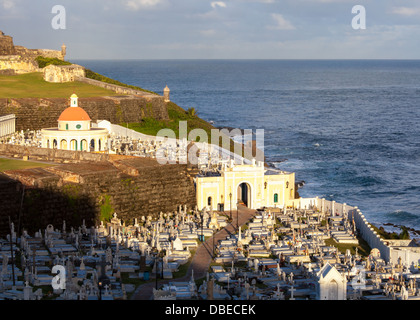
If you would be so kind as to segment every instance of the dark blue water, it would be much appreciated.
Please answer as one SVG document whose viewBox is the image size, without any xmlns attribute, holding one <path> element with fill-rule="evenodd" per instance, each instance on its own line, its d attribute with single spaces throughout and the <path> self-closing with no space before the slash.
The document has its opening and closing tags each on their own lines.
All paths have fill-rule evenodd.
<svg viewBox="0 0 420 320">
<path fill-rule="evenodd" d="M 281 169 L 296 172 L 296 179 L 306 181 L 305 186 L 299 190 L 302 197 L 312 197 L 317 196 L 359 207 L 371 222 L 400 224 L 420 229 L 420 61 L 301 61 L 267 60 L 173 60 L 135 61 L 75 61 L 95 71 L 120 81 L 145 88 L 161 94 L 166 84 L 171 90 L 171 100 L 185 109 L 193 106 L 202 118 L 214 121 L 216 126 L 225 126 L 265 131 L 265 152 L 268 159 L 283 158 L 288 161 L 275 163 Z"/>
</svg>

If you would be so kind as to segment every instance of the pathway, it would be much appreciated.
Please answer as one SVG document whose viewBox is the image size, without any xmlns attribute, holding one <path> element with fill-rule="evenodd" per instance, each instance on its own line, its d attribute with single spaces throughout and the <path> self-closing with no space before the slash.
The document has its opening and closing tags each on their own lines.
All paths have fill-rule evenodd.
<svg viewBox="0 0 420 320">
<path fill-rule="evenodd" d="M 205 277 L 208 271 L 211 261 L 212 263 L 213 247 L 213 238 L 214 236 L 214 244 L 217 245 L 218 241 L 226 239 L 229 235 L 237 233 L 237 212 L 235 209 L 232 213 L 232 222 L 218 232 L 213 236 L 208 238 L 206 241 L 199 246 L 192 260 L 186 275 L 184 277 L 175 279 L 161 280 L 158 283 L 158 287 L 169 282 L 181 282 L 190 281 L 193 269 L 194 271 L 194 279 L 199 279 Z M 152 300 L 153 290 L 156 285 L 155 281 L 151 281 L 145 284 L 140 285 L 132 296 L 130 300 Z M 239 222 L 239 226 L 243 225 L 251 219 L 257 212 L 256 210 L 250 209 L 244 206 L 240 205 L 238 210 Z"/>
</svg>

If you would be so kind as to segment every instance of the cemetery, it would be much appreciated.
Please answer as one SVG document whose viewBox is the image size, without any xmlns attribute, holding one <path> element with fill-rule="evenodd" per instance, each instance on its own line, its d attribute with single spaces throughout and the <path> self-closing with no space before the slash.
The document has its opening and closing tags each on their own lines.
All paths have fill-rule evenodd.
<svg viewBox="0 0 420 320">
<path fill-rule="evenodd" d="M 382 257 L 379 249 L 371 247 L 367 253 L 355 240 L 360 239 L 354 218 L 354 207 L 336 216 L 316 208 L 302 209 L 291 207 L 286 210 L 275 208 L 264 208 L 256 211 L 252 219 L 238 228 L 234 226 L 235 232 L 214 244 L 211 263 L 204 278 L 196 278 L 193 270 L 188 269 L 195 251 L 216 234 L 233 223 L 227 212 L 214 211 L 210 206 L 200 211 L 196 208 L 188 210 L 187 206 L 180 206 L 176 212 L 160 213 L 158 217 L 143 216 L 129 224 L 119 219 L 115 212 L 109 222 L 89 227 L 84 223 L 78 228 L 67 228 L 65 220 L 60 227 L 49 225 L 30 236 L 25 229 L 21 235 L 17 234 L 14 224 L 10 222 L 10 233 L 0 243 L 1 255 L 0 300 L 116 300 L 133 299 L 138 291 L 146 284 L 154 284 L 153 293 L 150 299 L 163 300 L 319 300 L 420 300 L 418 284 L 420 274 L 417 263 L 409 264 L 400 257 L 395 261 L 388 261 Z M 340 243 L 342 239 L 353 247 L 342 252 L 335 246 L 326 243 Z"/>
</svg>

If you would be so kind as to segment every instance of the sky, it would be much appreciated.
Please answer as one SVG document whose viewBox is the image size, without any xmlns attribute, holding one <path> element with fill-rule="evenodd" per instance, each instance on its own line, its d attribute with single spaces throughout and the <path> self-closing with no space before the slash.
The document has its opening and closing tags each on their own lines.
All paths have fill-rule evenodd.
<svg viewBox="0 0 420 320">
<path fill-rule="evenodd" d="M 0 30 L 14 38 L 14 43 L 30 48 L 59 49 L 63 43 L 67 46 L 67 59 L 285 59 L 420 59 L 420 0 L 226 0 L 222 1 L 198 0 L 0 0 Z M 360 24 L 362 11 L 351 12 L 355 5 L 363 6 L 365 14 L 365 29 L 354 28 L 353 20 Z M 63 10 L 52 10 L 58 4 Z"/>
</svg>

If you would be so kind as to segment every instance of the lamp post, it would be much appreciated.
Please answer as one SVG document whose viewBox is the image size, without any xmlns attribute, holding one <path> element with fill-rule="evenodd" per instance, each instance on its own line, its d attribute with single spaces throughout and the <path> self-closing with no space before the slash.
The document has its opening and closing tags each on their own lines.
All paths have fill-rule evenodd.
<svg viewBox="0 0 420 320">
<path fill-rule="evenodd" d="M 155 262 L 155 289 L 158 290 L 158 261 L 159 253 L 156 248 L 157 253 L 156 251 Z"/>
<path fill-rule="evenodd" d="M 107 277 L 105 267 L 106 264 L 104 255 L 102 255 L 101 260 L 101 265 L 100 263 L 101 269 L 101 274 L 99 278 L 98 278 L 99 296 L 99 300 L 102 300 L 102 289 L 104 286 L 105 285 L 109 285 L 110 283 L 110 279 Z"/>
<path fill-rule="evenodd" d="M 11 225 L 10 215 L 9 218 L 9 222 L 10 236 L 9 240 L 10 246 L 11 256 L 12 270 L 12 274 L 13 286 L 15 286 L 15 282 L 14 263 L 14 259 L 13 244 L 12 240 L 13 232 Z"/>
<path fill-rule="evenodd" d="M 237 203 L 236 213 L 237 211 L 237 230 L 239 230 L 239 225 L 238 214 L 239 200 Z"/>
<path fill-rule="evenodd" d="M 232 221 L 232 193 L 229 193 L 230 201 L 230 218 Z"/>
<path fill-rule="evenodd" d="M 204 242 L 203 228 L 204 220 L 204 213 L 205 212 L 201 211 L 201 234 L 200 238 L 201 242 Z"/>
<path fill-rule="evenodd" d="M 163 269 L 164 265 L 163 261 L 163 257 L 165 253 L 162 251 L 161 250 L 159 257 L 160 255 L 161 263 L 161 279 L 163 279 Z"/>
<path fill-rule="evenodd" d="M 102 289 L 103 285 L 102 281 L 100 281 L 98 282 L 99 292 L 99 300 L 102 300 Z"/>
<path fill-rule="evenodd" d="M 213 250 L 213 260 L 215 257 L 215 230 L 213 227 L 213 238 L 212 236 L 213 240 L 213 248 L 212 246 Z"/>
</svg>

